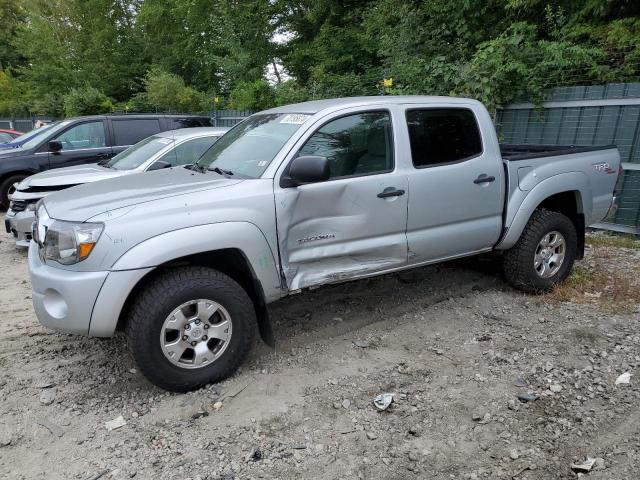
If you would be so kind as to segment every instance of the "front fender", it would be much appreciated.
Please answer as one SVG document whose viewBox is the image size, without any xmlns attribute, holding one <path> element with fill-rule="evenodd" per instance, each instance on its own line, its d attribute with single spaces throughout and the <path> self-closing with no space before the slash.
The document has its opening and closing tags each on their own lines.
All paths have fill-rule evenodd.
<svg viewBox="0 0 640 480">
<path fill-rule="evenodd" d="M 506 233 L 495 248 L 499 250 L 504 250 L 510 248 L 517 242 L 532 214 L 544 200 L 556 194 L 571 191 L 579 191 L 578 206 L 578 212 L 584 214 L 586 218 L 591 218 L 592 208 L 592 193 L 588 178 L 583 172 L 567 172 L 550 177 L 542 181 L 529 191 L 525 192 L 517 189 L 512 196 L 507 205 L 507 213 L 505 225 L 507 228 Z"/>
<path fill-rule="evenodd" d="M 221 222 L 190 227 L 172 231 L 158 235 L 142 242 L 133 247 L 115 261 L 111 268 L 112 271 L 119 271 L 152 268 L 179 258 L 195 254 L 229 248 L 238 249 L 244 254 L 263 290 L 267 304 L 281 297 L 280 278 L 276 258 L 269 245 L 263 233 L 256 225 L 246 222 Z"/>
</svg>

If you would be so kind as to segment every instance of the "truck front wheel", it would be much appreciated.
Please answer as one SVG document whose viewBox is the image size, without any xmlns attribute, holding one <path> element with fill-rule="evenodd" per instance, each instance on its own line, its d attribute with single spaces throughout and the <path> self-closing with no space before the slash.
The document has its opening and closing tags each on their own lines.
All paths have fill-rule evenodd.
<svg viewBox="0 0 640 480">
<path fill-rule="evenodd" d="M 541 293 L 550 290 L 557 284 L 565 280 L 569 274 L 575 260 L 577 249 L 577 236 L 575 227 L 569 218 L 560 213 L 546 210 L 537 210 L 532 215 L 517 243 L 510 249 L 506 251 L 503 257 L 503 267 L 505 276 L 508 282 L 515 287 L 528 293 Z"/>
<path fill-rule="evenodd" d="M 162 273 L 147 284 L 128 312 L 126 331 L 132 355 L 141 372 L 154 384 L 166 390 L 182 392 L 192 390 L 224 379 L 232 375 L 246 358 L 254 342 L 256 331 L 256 319 L 253 303 L 242 287 L 227 275 L 213 269 L 201 267 L 179 267 Z"/>
</svg>

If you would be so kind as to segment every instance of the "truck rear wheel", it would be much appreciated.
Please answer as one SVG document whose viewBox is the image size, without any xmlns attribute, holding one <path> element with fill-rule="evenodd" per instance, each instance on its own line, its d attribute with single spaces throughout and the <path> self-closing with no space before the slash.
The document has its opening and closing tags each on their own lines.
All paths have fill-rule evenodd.
<svg viewBox="0 0 640 480">
<path fill-rule="evenodd" d="M 577 249 L 577 235 L 575 227 L 569 218 L 560 213 L 546 210 L 536 210 L 529 220 L 517 243 L 510 249 L 506 251 L 503 257 L 503 269 L 507 281 L 516 288 L 529 293 L 540 293 L 548 291 L 567 278 L 575 260 Z"/>
<path fill-rule="evenodd" d="M 213 269 L 201 267 L 181 267 L 164 272 L 150 282 L 144 289 L 129 311 L 126 330 L 132 355 L 141 372 L 154 384 L 166 390 L 181 392 L 196 389 L 210 383 L 218 382 L 232 375 L 246 358 L 254 342 L 256 331 L 256 319 L 253 303 L 243 288 L 227 275 Z"/>
</svg>

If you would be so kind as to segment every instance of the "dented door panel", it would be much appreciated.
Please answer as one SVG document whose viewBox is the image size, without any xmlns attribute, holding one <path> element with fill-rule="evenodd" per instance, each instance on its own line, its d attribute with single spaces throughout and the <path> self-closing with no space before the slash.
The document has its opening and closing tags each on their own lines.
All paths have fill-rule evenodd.
<svg viewBox="0 0 640 480">
<path fill-rule="evenodd" d="M 406 222 L 408 194 L 396 197 L 378 198 L 377 194 L 390 186 L 407 191 L 408 183 L 405 175 L 390 173 L 337 180 L 275 191 L 279 241 L 283 271 L 289 289 L 294 290 L 319 284 L 335 282 L 358 277 L 374 272 L 402 266 L 407 262 Z"/>
</svg>

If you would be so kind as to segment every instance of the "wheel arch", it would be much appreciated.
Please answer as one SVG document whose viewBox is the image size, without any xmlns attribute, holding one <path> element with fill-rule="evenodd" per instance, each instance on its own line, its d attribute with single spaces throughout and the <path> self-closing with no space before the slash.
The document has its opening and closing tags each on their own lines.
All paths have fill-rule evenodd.
<svg viewBox="0 0 640 480">
<path fill-rule="evenodd" d="M 187 266 L 197 266 L 215 269 L 227 275 L 239 284 L 248 294 L 254 305 L 259 330 L 262 340 L 268 345 L 273 347 L 275 344 L 265 294 L 262 285 L 244 252 L 237 248 L 223 248 L 184 256 L 170 260 L 157 266 L 146 274 L 133 286 L 126 299 L 118 316 L 116 330 L 120 331 L 124 330 L 126 319 L 134 301 L 142 290 L 159 275 L 173 268 Z"/>
<path fill-rule="evenodd" d="M 517 209 L 515 214 L 503 237 L 496 247 L 497 250 L 506 250 L 516 244 L 529 220 L 535 211 L 544 209 L 564 214 L 572 221 L 576 230 L 578 241 L 577 258 L 582 258 L 584 253 L 585 226 L 592 210 L 591 199 L 591 191 L 588 185 L 588 181 L 584 175 L 578 172 L 571 172 L 552 177 L 540 183 L 526 195 Z M 510 203 L 509 208 L 516 208 Z M 566 187 L 571 184 L 571 188 Z"/>
<path fill-rule="evenodd" d="M 203 266 L 216 269 L 230 276 L 245 289 L 254 303 L 260 333 L 266 344 L 274 345 L 268 313 L 267 304 L 283 296 L 276 259 L 265 236 L 256 225 L 246 222 L 222 222 L 195 226 L 171 231 L 150 238 L 132 247 L 111 265 L 109 274 L 94 306 L 89 333 L 96 336 L 111 336 L 116 329 L 122 328 L 127 309 L 140 290 L 157 275 L 169 268 L 186 265 Z"/>
<path fill-rule="evenodd" d="M 576 258 L 581 260 L 584 256 L 585 236 L 585 217 L 583 207 L 582 197 L 579 190 L 560 192 L 550 196 L 538 204 L 535 210 L 547 210 L 560 213 L 568 217 L 571 221 L 576 229 L 577 241 L 577 245 Z"/>
<path fill-rule="evenodd" d="M 23 170 L 18 170 L 3 172 L 5 173 L 0 173 L 0 185 L 1 185 L 12 176 L 21 175 L 25 175 L 23 176 L 28 177 L 35 174 L 36 172 L 31 171 L 22 169 Z"/>
<path fill-rule="evenodd" d="M 30 176 L 35 174 L 36 172 L 26 169 L 20 169 L 18 170 L 12 170 L 4 172 L 0 174 L 0 182 L 5 180 L 7 178 L 16 175 L 21 175 Z"/>
</svg>

